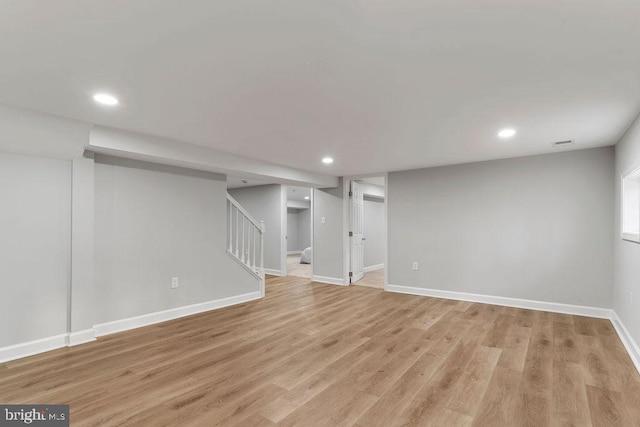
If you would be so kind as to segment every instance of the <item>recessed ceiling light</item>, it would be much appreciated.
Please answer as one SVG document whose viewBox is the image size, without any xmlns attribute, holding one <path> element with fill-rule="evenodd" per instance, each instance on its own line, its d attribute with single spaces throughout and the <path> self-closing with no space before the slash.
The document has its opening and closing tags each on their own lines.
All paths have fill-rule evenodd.
<svg viewBox="0 0 640 427">
<path fill-rule="evenodd" d="M 514 129 L 509 128 L 501 130 L 498 134 L 498 136 L 502 138 L 508 138 L 514 136 L 516 133 L 515 129 Z"/>
<path fill-rule="evenodd" d="M 325 164 L 329 164 L 333 163 L 333 158 L 329 157 L 324 157 L 322 160 L 323 163 Z"/>
<path fill-rule="evenodd" d="M 309 196 L 305 196 L 304 198 L 305 200 L 309 200 L 311 198 Z"/>
<path fill-rule="evenodd" d="M 93 96 L 94 101 L 104 105 L 108 105 L 111 106 L 116 105 L 119 103 L 118 99 L 111 95 L 104 93 L 98 93 Z"/>
</svg>

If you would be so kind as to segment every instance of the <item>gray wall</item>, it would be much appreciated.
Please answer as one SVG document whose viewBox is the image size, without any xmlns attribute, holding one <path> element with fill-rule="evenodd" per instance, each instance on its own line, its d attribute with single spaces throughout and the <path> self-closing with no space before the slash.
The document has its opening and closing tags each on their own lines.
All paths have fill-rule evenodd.
<svg viewBox="0 0 640 427">
<path fill-rule="evenodd" d="M 73 158 L 72 163 L 72 172 L 71 239 L 71 272 L 70 319 L 69 324 L 70 332 L 74 333 L 89 330 L 94 326 L 95 297 L 94 292 L 94 243 L 95 225 L 94 221 L 95 213 L 95 164 L 92 156 L 88 158 Z M 70 337 L 71 342 L 75 338 Z"/>
<path fill-rule="evenodd" d="M 301 251 L 310 246 L 311 244 L 310 239 L 311 241 L 310 209 L 302 209 L 288 208 L 287 221 L 287 251 Z"/>
<path fill-rule="evenodd" d="M 5 324 L 0 330 L 0 347 L 63 334 L 67 332 L 69 306 L 71 226 L 72 158 L 82 156 L 84 146 L 88 144 L 91 125 L 46 114 L 0 104 L 0 206 L 0 286 L 3 296 L 0 306 L 0 317 Z"/>
<path fill-rule="evenodd" d="M 96 155 L 95 176 L 95 266 L 96 324 L 192 304 L 258 291 L 259 283 L 226 254 L 227 213 L 226 206 L 226 181 L 224 176 Z M 178 276 L 180 281 L 179 289 L 170 289 L 172 276 Z"/>
<path fill-rule="evenodd" d="M 302 252 L 306 248 L 311 246 L 311 209 L 302 209 L 298 211 L 298 246 Z"/>
<path fill-rule="evenodd" d="M 364 236 L 366 239 L 363 246 L 364 268 L 384 264 L 385 248 L 386 244 L 385 231 L 386 226 L 384 208 L 384 200 L 369 198 L 365 196 L 363 212 L 364 219 L 363 226 Z"/>
<path fill-rule="evenodd" d="M 299 217 L 298 210 L 293 208 L 287 208 L 287 251 L 299 251 L 299 239 L 298 235 L 299 225 Z"/>
<path fill-rule="evenodd" d="M 313 199 L 314 211 L 314 241 L 313 245 L 314 257 L 313 274 L 342 280 L 344 276 L 343 233 L 343 186 L 341 178 L 339 187 L 330 189 L 314 189 Z M 322 217 L 326 218 L 326 223 L 322 224 Z"/>
<path fill-rule="evenodd" d="M 0 105 L 0 248 L 0 287 L 4 296 L 0 304 L 0 317 L 8 326 L 0 329 L 0 347 L 15 345 L 89 328 L 95 324 L 188 304 L 212 300 L 259 290 L 259 282 L 226 255 L 226 184 L 224 177 L 209 174 L 192 176 L 184 171 L 149 171 L 139 167 L 100 165 L 98 224 L 94 223 L 94 168 L 91 160 L 82 158 L 83 148 L 88 144 L 91 125 L 46 114 Z M 179 290 L 170 290 L 167 277 L 176 273 L 182 281 Z M 100 237 L 93 267 L 94 224 Z M 106 224 L 114 227 L 109 237 L 102 227 Z M 72 240 L 76 252 L 71 266 Z"/>
<path fill-rule="evenodd" d="M 0 347 L 67 333 L 68 292 L 70 276 L 71 226 L 71 161 L 10 154 L 0 152 L 0 273 L 0 286 L 2 290 L 0 309 L 3 325 L 0 329 Z"/>
<path fill-rule="evenodd" d="M 640 165 L 640 116 L 630 128 L 615 148 L 615 175 L 616 179 L 615 224 L 614 242 L 615 250 L 614 308 L 636 343 L 640 343 L 640 292 L 640 244 L 621 240 L 620 235 L 620 202 L 621 176 Z M 631 306 L 631 293 L 633 293 L 634 307 Z"/>
<path fill-rule="evenodd" d="M 272 270 L 281 271 L 281 259 L 283 253 L 282 242 L 282 216 L 286 203 L 283 199 L 281 185 L 266 185 L 233 189 L 229 189 L 229 194 L 237 200 L 258 222 L 264 221 L 266 230 L 264 238 L 264 252 L 265 260 L 264 267 Z"/>
<path fill-rule="evenodd" d="M 612 304 L 613 256 L 613 208 L 614 198 L 613 147 L 608 147 L 546 155 L 390 173 L 388 190 L 389 284 L 610 308 Z M 411 271 L 412 260 L 420 262 L 420 271 Z"/>
</svg>

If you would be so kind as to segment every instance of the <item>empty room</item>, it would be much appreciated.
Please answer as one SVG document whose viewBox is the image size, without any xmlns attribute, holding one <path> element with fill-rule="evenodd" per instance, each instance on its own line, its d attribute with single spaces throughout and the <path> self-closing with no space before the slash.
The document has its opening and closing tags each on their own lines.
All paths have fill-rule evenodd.
<svg viewBox="0 0 640 427">
<path fill-rule="evenodd" d="M 166 0 L 4 0 L 0 10 L 0 426 L 640 426 L 640 24 L 640 1 L 459 0 L 336 1 Z"/>
</svg>

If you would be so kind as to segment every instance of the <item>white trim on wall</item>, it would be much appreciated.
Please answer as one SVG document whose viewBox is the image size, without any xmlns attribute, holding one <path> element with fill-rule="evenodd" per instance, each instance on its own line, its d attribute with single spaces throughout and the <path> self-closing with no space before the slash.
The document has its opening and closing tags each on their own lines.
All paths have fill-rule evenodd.
<svg viewBox="0 0 640 427">
<path fill-rule="evenodd" d="M 414 287 L 388 285 L 387 291 L 406 294 L 432 297 L 489 304 L 557 313 L 607 319 L 610 320 L 616 331 L 638 373 L 640 373 L 640 348 L 631 335 L 616 312 L 612 309 L 556 303 L 538 301 L 513 298 L 447 291 Z"/>
<path fill-rule="evenodd" d="M 388 217 L 388 209 L 389 193 L 389 173 L 384 173 L 385 185 L 384 212 L 384 217 L 385 221 L 384 228 L 385 233 L 384 236 L 385 241 L 384 250 L 384 261 L 385 265 L 389 265 L 389 248 Z M 384 274 L 384 290 L 388 290 L 389 282 L 389 269 L 385 267 Z"/>
<path fill-rule="evenodd" d="M 281 238 L 280 265 L 280 269 L 284 276 L 288 275 L 287 274 L 287 244 L 288 224 L 287 195 L 287 186 L 283 185 L 280 185 L 280 190 L 281 204 L 280 208 L 281 230 Z"/>
<path fill-rule="evenodd" d="M 265 274 L 282 277 L 287 275 L 281 271 L 273 269 L 269 269 L 265 268 L 264 271 Z"/>
<path fill-rule="evenodd" d="M 91 329 L 70 333 L 63 334 L 41 339 L 0 348 L 0 363 L 6 362 L 34 355 L 69 346 L 74 346 L 94 341 L 98 337 L 129 330 L 192 315 L 260 299 L 262 298 L 261 291 L 249 293 L 162 311 L 96 325 Z"/>
<path fill-rule="evenodd" d="M 95 329 L 91 328 L 92 329 L 88 329 L 76 332 L 69 333 L 67 342 L 69 347 L 95 341 L 96 339 Z"/>
<path fill-rule="evenodd" d="M 63 334 L 27 342 L 0 348 L 0 363 L 2 363 L 42 353 L 61 348 L 67 346 L 67 342 L 68 334 Z"/>
<path fill-rule="evenodd" d="M 342 195 L 343 203 L 343 243 L 342 241 L 343 249 L 343 271 L 344 283 L 350 284 L 349 274 L 351 261 L 350 258 L 350 239 L 349 235 L 350 223 L 350 201 L 349 192 L 351 189 L 351 177 L 343 177 L 343 191 Z"/>
<path fill-rule="evenodd" d="M 187 316 L 217 309 L 255 300 L 261 298 L 261 292 L 258 291 L 249 293 L 210 301 L 176 308 L 147 314 L 130 318 L 118 320 L 96 325 L 94 327 L 97 337 L 128 330 L 150 325 Z"/>
<path fill-rule="evenodd" d="M 371 266 L 365 267 L 363 268 L 363 272 L 365 273 L 381 269 L 383 269 L 385 264 L 383 263 L 381 264 L 379 264 Z"/>
<path fill-rule="evenodd" d="M 640 348 L 634 340 L 626 327 L 616 312 L 612 309 L 612 316 L 611 321 L 615 329 L 637 370 L 640 374 Z"/>
<path fill-rule="evenodd" d="M 97 337 L 150 325 L 191 315 L 205 312 L 247 302 L 259 299 L 261 298 L 261 292 L 258 291 L 249 293 L 210 301 L 171 309 L 147 314 L 100 324 L 94 326 Z"/>
<path fill-rule="evenodd" d="M 611 319 L 611 309 L 566 304 L 505 297 L 476 294 L 415 287 L 401 286 L 388 284 L 387 290 L 391 292 L 440 298 L 481 303 L 512 307 L 551 312 L 592 317 Z"/>
<path fill-rule="evenodd" d="M 302 253 L 302 251 L 287 251 L 287 255 L 301 255 Z"/>
<path fill-rule="evenodd" d="M 322 283 L 336 285 L 346 286 L 348 285 L 343 278 L 328 277 L 326 276 L 312 275 L 311 278 L 312 281 Z"/>
<path fill-rule="evenodd" d="M 121 320 L 95 325 L 93 329 L 64 334 L 0 348 L 0 363 L 3 363 L 69 346 L 73 346 L 93 341 L 98 337 L 154 324 L 208 311 L 256 300 L 261 298 L 261 291 L 250 293 L 163 311 Z M 401 286 L 389 285 L 387 291 L 421 296 L 425 296 L 483 303 L 513 307 L 609 319 L 614 327 L 625 348 L 638 372 L 640 373 L 640 349 L 615 311 L 610 309 L 501 297 Z M 313 281 L 323 283 L 347 286 L 342 279 L 322 276 L 312 276 Z"/>
<path fill-rule="evenodd" d="M 314 213 L 315 205 L 314 207 L 315 192 L 315 188 L 311 188 L 310 191 L 310 234 L 311 256 L 310 273 L 310 277 L 313 277 L 314 265 L 314 252 L 315 254 L 314 245 L 314 231 L 315 229 L 314 224 L 315 218 Z"/>
</svg>

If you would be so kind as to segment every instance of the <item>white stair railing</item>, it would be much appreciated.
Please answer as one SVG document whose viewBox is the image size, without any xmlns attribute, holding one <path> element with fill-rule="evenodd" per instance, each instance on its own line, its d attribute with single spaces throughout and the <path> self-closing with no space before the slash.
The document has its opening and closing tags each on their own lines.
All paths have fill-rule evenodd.
<svg viewBox="0 0 640 427">
<path fill-rule="evenodd" d="M 257 222 L 231 195 L 227 194 L 228 235 L 227 252 L 234 258 L 259 277 L 262 281 L 263 297 L 264 295 L 264 235 L 265 229 L 264 222 Z"/>
</svg>

